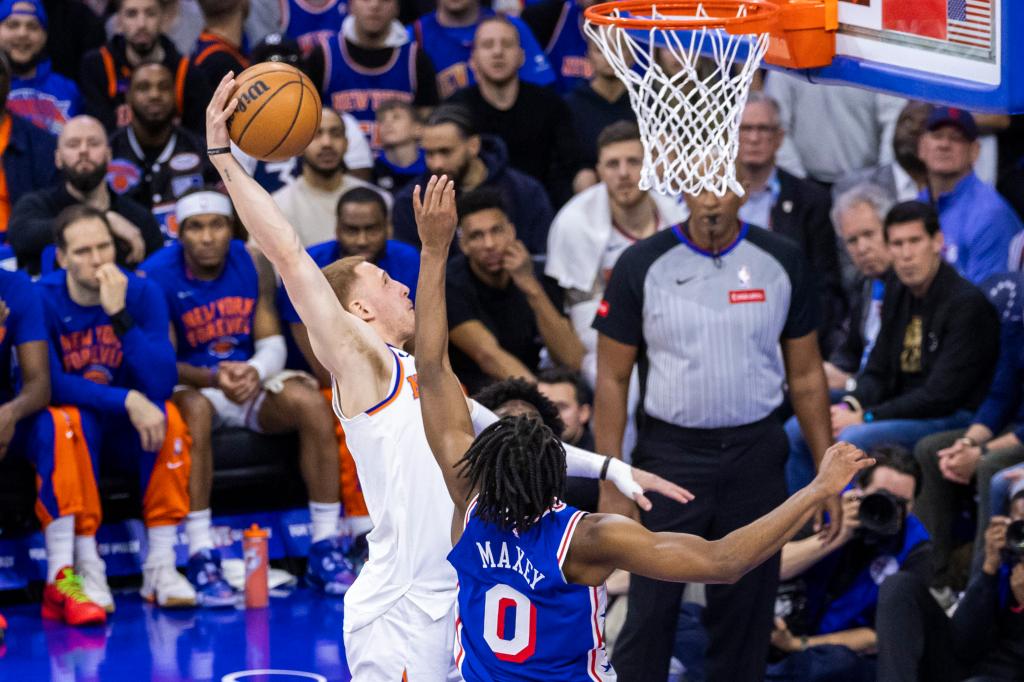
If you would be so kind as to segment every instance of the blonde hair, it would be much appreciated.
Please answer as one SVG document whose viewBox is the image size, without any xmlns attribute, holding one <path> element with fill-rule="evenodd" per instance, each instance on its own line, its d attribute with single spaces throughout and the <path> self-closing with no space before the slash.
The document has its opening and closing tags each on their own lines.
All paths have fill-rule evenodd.
<svg viewBox="0 0 1024 682">
<path fill-rule="evenodd" d="M 359 265 L 367 260 L 364 256 L 347 256 L 331 263 L 321 270 L 344 309 L 351 303 L 355 286 L 358 276 L 356 269 Z"/>
</svg>

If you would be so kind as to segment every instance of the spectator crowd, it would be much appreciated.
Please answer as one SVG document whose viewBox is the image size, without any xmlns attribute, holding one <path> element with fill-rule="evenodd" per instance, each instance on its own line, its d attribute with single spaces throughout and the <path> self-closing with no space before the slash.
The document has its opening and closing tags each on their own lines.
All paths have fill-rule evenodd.
<svg viewBox="0 0 1024 682">
<path fill-rule="evenodd" d="M 466 389 L 498 414 L 534 414 L 573 444 L 632 461 L 696 493 L 686 508 L 661 497 L 640 519 L 649 527 L 719 538 L 761 515 L 808 482 L 832 441 L 850 441 L 877 459 L 800 539 L 737 583 L 693 590 L 648 579 L 629 580 L 625 622 L 608 635 L 619 680 L 664 680 L 682 665 L 686 680 L 1024 680 L 1024 196 L 1020 195 L 1024 117 L 985 115 L 846 87 L 814 85 L 774 71 L 759 80 L 742 113 L 736 171 L 746 193 L 668 197 L 638 188 L 644 150 L 625 88 L 581 28 L 587 0 L 436 0 L 89 0 L 0 0 L 0 390 L 0 459 L 28 461 L 36 472 L 36 512 L 48 552 L 42 616 L 75 625 L 104 622 L 115 606 L 96 540 L 106 501 L 98 480 L 113 471 L 134 481 L 147 536 L 141 595 L 165 608 L 234 604 L 211 527 L 214 474 L 229 458 L 215 433 L 293 434 L 312 525 L 306 580 L 327 595 L 342 596 L 361 568 L 371 523 L 341 426 L 331 410 L 331 377 L 317 361 L 304 325 L 271 266 L 248 239 L 207 158 L 203 111 L 222 76 L 268 60 L 301 67 L 320 90 L 324 116 L 303 154 L 285 162 L 266 162 L 232 151 L 275 200 L 318 266 L 356 255 L 376 264 L 415 301 L 420 254 L 411 194 L 433 174 L 448 174 L 457 188 L 459 227 L 446 274 L 451 364 Z M 566 501 L 589 511 L 629 511 L 613 488 L 570 478 Z M 188 563 L 180 573 L 173 553 L 179 524 L 188 538 Z"/>
</svg>

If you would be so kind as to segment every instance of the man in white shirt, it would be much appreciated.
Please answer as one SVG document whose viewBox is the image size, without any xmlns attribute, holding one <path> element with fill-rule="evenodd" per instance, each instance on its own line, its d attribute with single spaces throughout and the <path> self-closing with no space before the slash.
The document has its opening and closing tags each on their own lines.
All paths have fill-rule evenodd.
<svg viewBox="0 0 1024 682">
<path fill-rule="evenodd" d="M 313 139 L 302 154 L 302 173 L 295 181 L 274 192 L 272 196 L 290 223 L 295 226 L 304 247 L 333 239 L 338 200 L 345 192 L 356 187 L 366 187 L 380 192 L 390 210 L 392 203 L 391 195 L 373 185 L 346 173 L 344 161 L 347 145 L 345 126 L 340 115 L 332 109 L 324 108 L 320 125 Z"/>
</svg>

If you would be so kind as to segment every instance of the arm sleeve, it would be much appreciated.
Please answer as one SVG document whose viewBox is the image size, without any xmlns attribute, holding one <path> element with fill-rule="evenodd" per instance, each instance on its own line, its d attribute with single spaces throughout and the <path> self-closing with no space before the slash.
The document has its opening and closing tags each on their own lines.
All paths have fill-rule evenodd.
<svg viewBox="0 0 1024 682">
<path fill-rule="evenodd" d="M 416 77 L 417 81 L 413 104 L 420 107 L 429 107 L 436 106 L 440 100 L 437 89 L 436 70 L 432 62 L 423 47 L 418 45 L 416 52 Z"/>
<path fill-rule="evenodd" d="M 23 195 L 15 204 L 12 210 L 6 239 L 15 252 L 22 268 L 28 262 L 38 260 L 44 248 L 53 243 L 53 208 L 46 200 L 46 193 L 34 192 Z"/>
<path fill-rule="evenodd" d="M 883 419 L 936 417 L 949 414 L 962 407 L 970 392 L 979 384 L 989 381 L 993 356 L 997 351 L 997 333 L 995 315 L 986 301 L 982 299 L 962 300 L 950 303 L 954 313 L 948 315 L 940 339 L 940 350 L 923 385 L 918 388 L 878 404 L 862 403 L 866 409 L 870 409 L 876 418 Z"/>
<path fill-rule="evenodd" d="M 158 285 L 147 280 L 138 280 L 142 285 L 137 296 L 128 306 L 127 310 L 134 320 L 134 324 L 121 338 L 125 364 L 136 388 L 159 406 L 170 397 L 177 379 L 176 356 L 168 335 L 169 315 L 165 299 Z"/>
<path fill-rule="evenodd" d="M 617 261 L 592 326 L 600 333 L 620 343 L 640 347 L 642 340 L 643 312 L 643 283 L 646 272 L 637 258 L 638 252 L 631 246 Z"/>
<path fill-rule="evenodd" d="M 984 401 L 976 413 L 973 422 L 985 425 L 995 434 L 999 433 L 1015 415 L 1017 407 L 1021 404 L 1023 375 L 1017 361 L 1021 346 L 1024 342 L 1024 331 L 1018 323 L 1001 324 L 1000 355 L 990 389 Z"/>
</svg>

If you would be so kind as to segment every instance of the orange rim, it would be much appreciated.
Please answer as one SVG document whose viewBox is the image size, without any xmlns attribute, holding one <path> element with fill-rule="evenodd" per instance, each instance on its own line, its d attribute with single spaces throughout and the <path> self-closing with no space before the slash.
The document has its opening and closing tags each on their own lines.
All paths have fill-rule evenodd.
<svg viewBox="0 0 1024 682">
<path fill-rule="evenodd" d="M 586 9 L 584 13 L 587 20 L 595 24 L 610 25 L 625 29 L 640 29 L 695 30 L 703 28 L 722 28 L 733 34 L 755 34 L 772 32 L 781 8 L 776 4 L 762 0 L 710 0 L 702 2 L 695 0 L 667 0 L 663 2 L 648 0 L 618 0 L 594 5 Z M 710 15 L 706 17 L 693 16 L 700 5 Z M 648 15 L 644 17 L 615 15 L 616 10 L 622 13 Z M 747 16 L 736 16 L 740 7 L 747 7 Z M 655 9 L 665 18 L 649 18 Z"/>
</svg>

